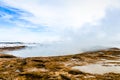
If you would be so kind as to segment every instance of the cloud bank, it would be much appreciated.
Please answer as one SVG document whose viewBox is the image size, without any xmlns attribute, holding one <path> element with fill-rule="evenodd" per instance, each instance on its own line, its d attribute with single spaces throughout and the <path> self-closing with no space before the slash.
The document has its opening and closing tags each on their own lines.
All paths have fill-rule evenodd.
<svg viewBox="0 0 120 80">
<path fill-rule="evenodd" d="M 18 40 L 16 41 L 41 42 L 48 42 L 61 41 L 67 44 L 76 45 L 94 45 L 98 45 L 110 43 L 115 42 L 120 40 L 119 37 L 120 36 L 119 29 L 120 31 L 119 24 L 120 19 L 119 21 L 120 5 L 119 7 L 120 1 L 118 0 L 83 0 L 85 1 L 79 0 L 11 0 L 13 1 L 6 0 L 2 0 L 4 1 L 0 1 L 0 22 L 0 40 L 2 41 L 6 41 L 8 40 L 13 41 Z"/>
</svg>

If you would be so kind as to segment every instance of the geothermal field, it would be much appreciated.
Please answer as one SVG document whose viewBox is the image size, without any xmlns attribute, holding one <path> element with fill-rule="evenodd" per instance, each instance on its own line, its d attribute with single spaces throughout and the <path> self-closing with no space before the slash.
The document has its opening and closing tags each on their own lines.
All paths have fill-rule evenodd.
<svg viewBox="0 0 120 80">
<path fill-rule="evenodd" d="M 112 48 L 104 49 L 93 51 L 88 51 L 74 54 L 55 56 L 57 55 L 51 56 L 43 56 L 41 57 L 40 55 L 36 57 L 23 57 L 12 55 L 9 53 L 16 51 L 21 51 L 26 48 L 28 48 L 30 51 L 33 46 L 33 44 L 32 43 L 32 47 L 24 44 L 10 45 L 7 44 L 7 47 L 5 44 L 5 46 L 0 48 L 0 79 L 3 80 L 43 80 L 119 80 L 120 78 L 120 49 L 118 48 Z M 23 53 L 28 55 L 30 55 L 27 53 Z"/>
</svg>

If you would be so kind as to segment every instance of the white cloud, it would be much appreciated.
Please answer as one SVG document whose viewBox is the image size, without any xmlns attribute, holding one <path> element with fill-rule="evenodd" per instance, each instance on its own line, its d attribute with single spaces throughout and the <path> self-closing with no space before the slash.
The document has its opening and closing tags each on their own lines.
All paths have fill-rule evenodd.
<svg viewBox="0 0 120 80">
<path fill-rule="evenodd" d="M 97 20 L 98 21 L 103 18 L 104 18 L 106 9 L 111 8 L 111 6 L 118 7 L 118 1 L 120 0 L 83 0 L 85 1 L 81 0 L 49 0 L 51 1 L 47 0 L 15 0 L 10 1 L 8 0 L 3 0 L 10 5 L 18 8 L 23 9 L 33 14 L 33 16 L 29 17 L 23 17 L 21 18 L 26 19 L 30 21 L 35 24 L 40 24 L 44 26 L 53 27 L 53 29 L 62 29 L 71 28 L 76 29 L 81 28 L 84 24 L 88 23 L 93 24 L 97 24 Z"/>
<path fill-rule="evenodd" d="M 44 42 L 59 41 L 60 39 L 60 37 L 55 35 L 47 35 L 44 33 L 34 32 L 30 32 L 32 31 L 22 28 L 8 28 L 10 29 L 6 28 L 1 28 L 0 31 L 1 35 L 0 33 L 0 40 L 3 41 L 14 41 L 29 42 L 43 42 L 44 44 Z"/>
<path fill-rule="evenodd" d="M 24 19 L 29 21 L 33 24 L 34 24 L 38 24 L 34 26 L 34 25 L 33 26 L 29 24 L 28 25 L 18 21 L 19 22 L 14 23 L 18 25 L 18 26 L 22 26 L 22 28 L 27 27 L 37 28 L 40 26 L 36 26 L 38 25 L 43 26 L 47 26 L 49 30 L 50 29 L 51 29 L 55 35 L 50 35 L 49 32 L 42 34 L 41 32 L 37 33 L 39 32 L 26 31 L 28 30 L 23 31 L 23 29 L 19 31 L 15 29 L 14 31 L 18 31 L 16 32 L 11 32 L 10 31 L 8 30 L 3 31 L 4 34 L 6 32 L 5 36 L 7 36 L 9 32 L 10 32 L 10 38 L 8 35 L 8 37 L 3 37 L 3 39 L 5 38 L 6 40 L 9 39 L 16 37 L 15 39 L 23 41 L 28 41 L 28 39 L 31 41 L 42 41 L 40 42 L 47 41 L 54 41 L 65 40 L 65 39 L 70 41 L 71 40 L 75 40 L 77 38 L 79 41 L 81 38 L 81 36 L 84 37 L 83 34 L 87 34 L 91 33 L 94 28 L 95 27 L 89 27 L 88 29 L 84 29 L 88 31 L 82 31 L 83 25 L 87 24 L 94 25 L 98 25 L 99 21 L 104 18 L 106 17 L 106 10 L 110 8 L 120 8 L 119 4 L 120 2 L 119 0 L 11 0 L 13 1 L 8 0 L 4 0 L 4 2 L 8 4 L 10 6 L 18 8 L 26 11 L 32 14 L 33 15 L 29 16 L 26 15 L 19 18 Z M 107 36 L 107 34 L 103 32 L 102 34 L 101 32 L 97 33 L 99 30 L 99 29 L 94 32 L 95 35 L 93 37 L 101 40 Z M 93 35 L 92 34 L 89 36 L 87 35 L 85 39 L 88 38 L 89 38 Z M 83 40 L 84 43 L 84 39 L 81 40 L 81 41 Z M 92 38 L 91 41 L 93 40 L 94 43 L 94 41 Z M 17 34 L 15 35 L 12 34 Z M 1 34 L 0 36 L 2 36 Z M 76 41 L 72 41 L 74 42 Z M 90 28 L 92 29 L 89 29 Z M 57 33 L 59 34 L 56 34 Z M 87 40 L 86 41 L 87 43 Z M 11 37 L 12 36 L 12 38 Z"/>
</svg>

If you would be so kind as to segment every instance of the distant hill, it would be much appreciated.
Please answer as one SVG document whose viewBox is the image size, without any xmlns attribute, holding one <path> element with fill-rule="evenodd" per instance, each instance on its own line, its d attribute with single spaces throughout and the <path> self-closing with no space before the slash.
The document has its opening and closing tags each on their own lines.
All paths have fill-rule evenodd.
<svg viewBox="0 0 120 80">
<path fill-rule="evenodd" d="M 22 42 L 0 42 L 0 44 L 25 44 Z"/>
</svg>

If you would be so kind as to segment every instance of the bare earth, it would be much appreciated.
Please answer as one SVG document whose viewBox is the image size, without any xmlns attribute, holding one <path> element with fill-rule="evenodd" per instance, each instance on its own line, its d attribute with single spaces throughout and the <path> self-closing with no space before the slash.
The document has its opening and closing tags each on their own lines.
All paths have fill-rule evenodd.
<svg viewBox="0 0 120 80">
<path fill-rule="evenodd" d="M 46 57 L 33 57 L 23 58 L 12 56 L 14 55 L 2 54 L 3 50 L 4 51 L 14 50 L 23 48 L 25 48 L 22 46 L 17 47 L 13 47 L 1 48 L 0 51 L 0 80 L 120 80 L 120 49 L 116 48 L 112 48 L 105 50 L 94 51 L 90 52 L 86 52 L 78 54 L 62 56 Z"/>
</svg>

